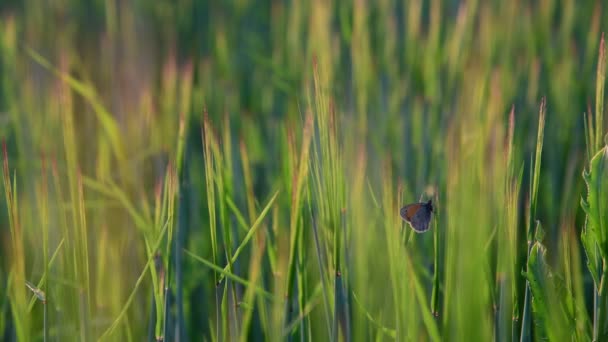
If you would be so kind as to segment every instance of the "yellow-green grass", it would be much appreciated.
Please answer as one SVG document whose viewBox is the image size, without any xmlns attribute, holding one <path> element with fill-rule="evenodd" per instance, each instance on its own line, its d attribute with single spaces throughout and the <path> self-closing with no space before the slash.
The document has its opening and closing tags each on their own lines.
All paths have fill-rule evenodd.
<svg viewBox="0 0 608 342">
<path fill-rule="evenodd" d="M 520 1 L 324 1 L 75 1 L 41 2 L 26 0 L 0 4 L 0 136 L 5 140 L 0 228 L 0 341 L 73 340 L 136 341 L 147 340 L 377 340 L 418 341 L 469 340 L 602 340 L 608 337 L 606 264 L 608 215 L 604 103 L 606 6 L 600 1 L 548 0 L 531 3 Z M 404 204 L 431 199 L 435 209 L 428 233 L 416 234 L 398 215 Z"/>
</svg>

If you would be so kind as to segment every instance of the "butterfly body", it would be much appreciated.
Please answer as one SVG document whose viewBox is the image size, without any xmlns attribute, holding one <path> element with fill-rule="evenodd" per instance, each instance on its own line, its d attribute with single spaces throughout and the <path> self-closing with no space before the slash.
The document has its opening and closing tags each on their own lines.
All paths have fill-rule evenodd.
<svg viewBox="0 0 608 342">
<path fill-rule="evenodd" d="M 433 212 L 432 199 L 427 202 L 416 203 L 410 204 L 405 206 L 400 209 L 400 215 L 410 226 L 415 232 L 420 233 L 424 232 L 428 230 L 432 212 Z"/>
</svg>

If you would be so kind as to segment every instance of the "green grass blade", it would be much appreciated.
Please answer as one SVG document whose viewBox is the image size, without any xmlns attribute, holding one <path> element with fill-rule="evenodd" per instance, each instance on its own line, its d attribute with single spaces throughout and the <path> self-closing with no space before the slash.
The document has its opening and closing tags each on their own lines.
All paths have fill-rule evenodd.
<svg viewBox="0 0 608 342">
<path fill-rule="evenodd" d="M 599 150 L 604 144 L 603 140 L 604 136 L 604 128 L 603 121 L 605 77 L 606 73 L 606 49 L 604 35 L 602 32 L 599 50 L 597 72 L 596 88 L 595 123 L 595 150 Z"/>
<path fill-rule="evenodd" d="M 232 256 L 231 262 L 235 263 L 238 257 L 254 235 L 269 211 L 277 198 L 280 192 L 278 189 L 270 199 L 254 223 L 248 231 L 246 235 L 237 248 Z M 224 269 L 224 271 L 229 271 L 229 264 Z M 222 282 L 223 278 L 221 275 L 218 281 Z"/>
<path fill-rule="evenodd" d="M 114 331 L 121 322 L 121 321 L 126 315 L 128 309 L 133 301 L 139 287 L 143 281 L 147 272 L 149 268 L 153 266 L 154 256 L 148 258 L 142 272 L 138 278 L 132 291 L 119 314 L 106 330 L 102 333 L 98 340 L 104 340 L 110 336 Z M 157 240 L 153 246 L 153 250 L 157 250 L 159 249 L 164 238 L 164 234 L 168 228 L 168 224 L 165 224 L 162 229 Z"/>
<path fill-rule="evenodd" d="M 250 283 L 246 280 L 222 268 L 187 250 L 184 250 L 184 252 L 196 260 L 202 263 L 206 266 L 217 272 L 225 277 L 230 279 L 243 285 L 249 287 L 254 287 L 258 293 L 262 295 L 266 298 L 273 300 L 275 300 L 275 296 L 271 293 L 257 287 Z"/>
<path fill-rule="evenodd" d="M 41 55 L 29 47 L 26 47 L 26 53 L 35 61 L 40 65 L 54 74 L 69 85 L 74 91 L 84 97 L 92 106 L 97 117 L 100 122 L 116 156 L 120 160 L 125 160 L 125 153 L 121 137 L 121 133 L 115 120 L 111 114 L 103 105 L 96 94 L 92 86 L 80 81 L 66 73 L 61 71 L 55 67 L 46 59 Z"/>
</svg>

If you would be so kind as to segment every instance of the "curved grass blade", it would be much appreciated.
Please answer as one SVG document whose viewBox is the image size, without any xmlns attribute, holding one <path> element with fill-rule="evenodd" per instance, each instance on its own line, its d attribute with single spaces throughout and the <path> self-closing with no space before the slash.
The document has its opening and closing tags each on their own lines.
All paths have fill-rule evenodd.
<svg viewBox="0 0 608 342">
<path fill-rule="evenodd" d="M 360 302 L 356 294 L 352 290 L 353 298 L 354 300 L 357 304 L 359 308 L 364 314 L 369 321 L 381 332 L 386 335 L 394 339 L 396 338 L 396 331 L 397 330 L 386 327 L 379 322 L 376 321 L 373 317 L 370 312 L 366 310 Z"/>
<path fill-rule="evenodd" d="M 59 251 L 63 245 L 65 238 L 62 238 L 51 258 L 49 261 L 49 266 L 53 264 L 54 261 L 57 256 Z M 42 284 L 46 281 L 47 275 L 46 271 L 42 276 L 37 286 L 37 288 L 43 287 L 42 286 Z M 36 297 L 32 297 L 29 304 L 28 309 L 31 313 L 31 311 L 35 302 Z"/>
<path fill-rule="evenodd" d="M 245 237 L 241 243 L 237 248 L 233 254 L 232 257 L 231 263 L 235 263 L 238 257 L 247 244 L 251 239 L 257 230 L 261 225 L 261 223 L 269 211 L 276 199 L 280 192 L 278 189 L 271 198 L 254 223 L 249 230 Z M 219 278 L 218 282 L 222 281 L 224 277 L 224 273 L 222 273 Z M 230 263 L 223 269 L 224 272 L 228 271 Z"/>
<path fill-rule="evenodd" d="M 206 266 L 221 274 L 224 277 L 241 284 L 248 287 L 252 287 L 261 295 L 271 300 L 276 300 L 275 296 L 271 293 L 267 291 L 255 286 L 248 281 L 234 274 L 227 271 L 227 270 L 220 267 L 189 251 L 185 249 L 183 251 L 194 259 L 202 263 Z"/>
<path fill-rule="evenodd" d="M 102 104 L 92 86 L 76 79 L 68 74 L 61 71 L 54 66 L 46 59 L 31 48 L 26 47 L 27 54 L 37 63 L 54 74 L 69 85 L 74 91 L 86 99 L 92 107 L 108 139 L 114 153 L 119 160 L 125 160 L 125 153 L 121 138 L 121 134 L 117 123 L 111 114 Z"/>
<path fill-rule="evenodd" d="M 154 267 L 153 262 L 155 258 L 153 253 L 148 259 L 141 274 L 137 280 L 134 287 L 123 308 L 117 317 L 108 328 L 100 337 L 98 340 L 100 341 L 105 339 L 114 331 L 125 315 L 133 300 L 137 291 L 143 280 L 147 272 L 150 267 Z M 163 227 L 156 242 L 155 242 L 153 250 L 157 251 L 160 247 L 169 224 L 168 225 L 168 221 Z"/>
</svg>

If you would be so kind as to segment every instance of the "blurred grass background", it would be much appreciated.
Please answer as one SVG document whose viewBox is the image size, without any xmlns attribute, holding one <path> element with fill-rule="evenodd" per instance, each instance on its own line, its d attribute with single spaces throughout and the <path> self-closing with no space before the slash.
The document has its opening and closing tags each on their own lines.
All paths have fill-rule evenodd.
<svg viewBox="0 0 608 342">
<path fill-rule="evenodd" d="M 599 44 L 608 19 L 606 6 L 600 1 L 549 0 L 533 1 L 319 1 L 168 1 L 30 1 L 3 0 L 0 6 L 0 134 L 5 140 L 3 209 L 0 213 L 0 336 L 3 341 L 58 340 L 400 340 L 601 340 L 608 338 L 606 265 L 608 228 L 607 177 L 603 172 L 605 47 Z M 398 216 L 400 206 L 431 198 L 436 209 L 429 233 L 415 234 Z"/>
</svg>

